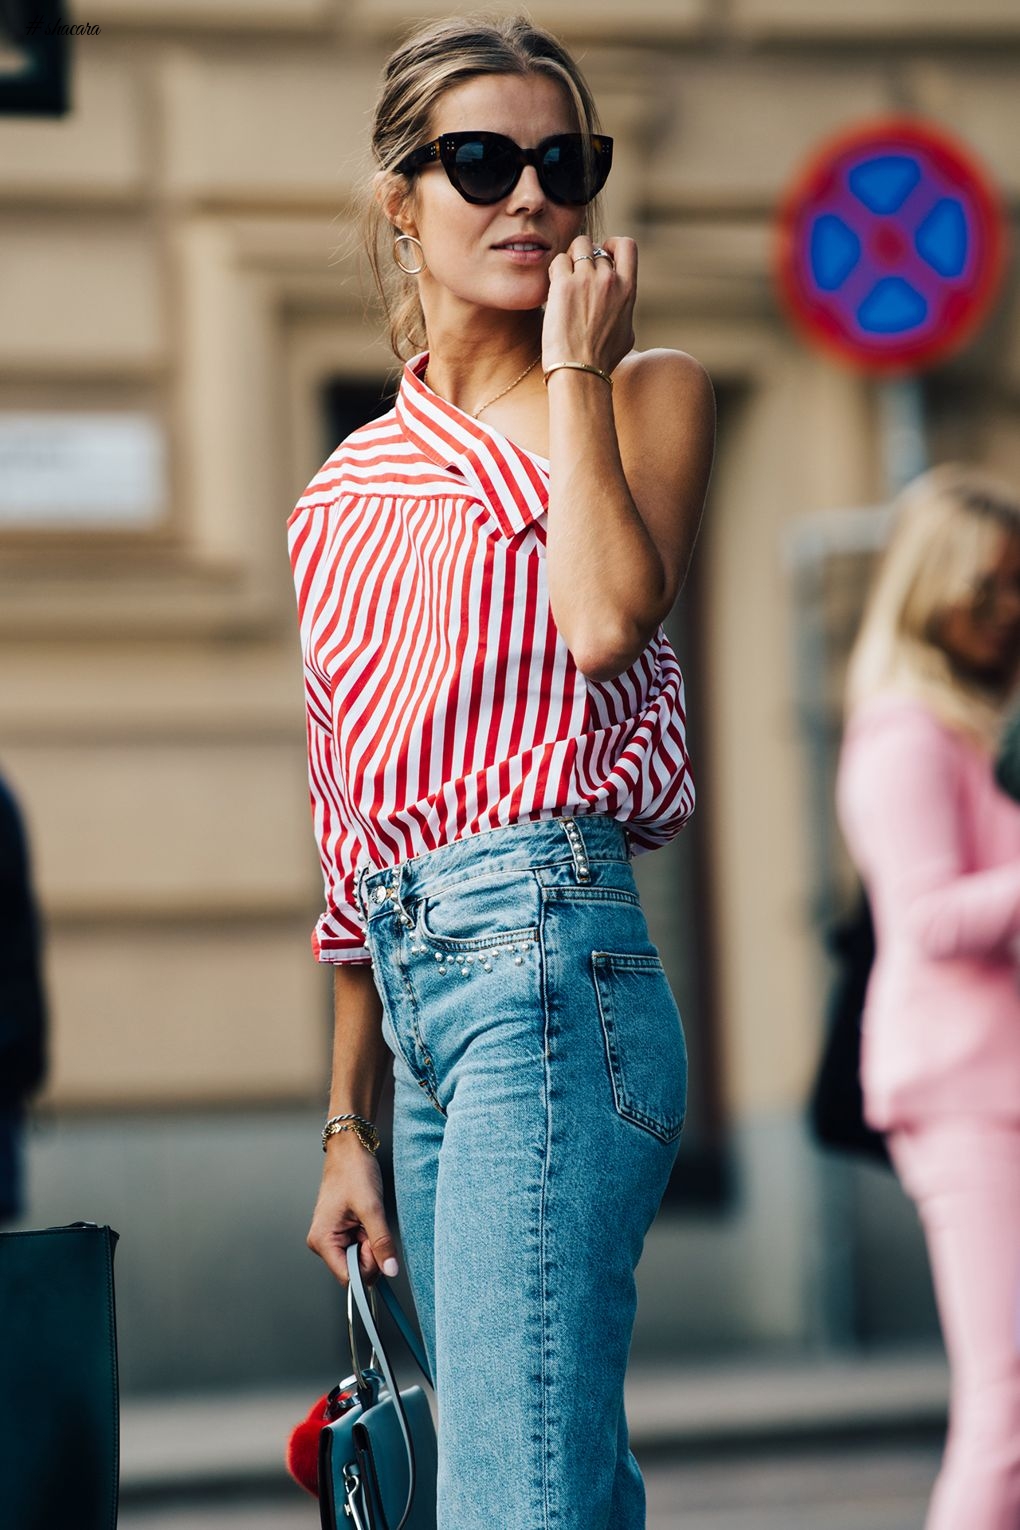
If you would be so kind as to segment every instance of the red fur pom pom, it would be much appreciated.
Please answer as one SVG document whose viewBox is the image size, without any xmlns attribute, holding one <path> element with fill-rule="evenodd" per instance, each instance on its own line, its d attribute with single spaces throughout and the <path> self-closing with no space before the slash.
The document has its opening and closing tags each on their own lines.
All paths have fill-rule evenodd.
<svg viewBox="0 0 1020 1530">
<path fill-rule="evenodd" d="M 306 1417 L 293 1430 L 289 1439 L 286 1454 L 286 1463 L 289 1473 L 300 1486 L 317 1498 L 318 1494 L 318 1460 L 319 1436 L 326 1419 L 328 1397 L 324 1396 L 313 1405 Z"/>
</svg>

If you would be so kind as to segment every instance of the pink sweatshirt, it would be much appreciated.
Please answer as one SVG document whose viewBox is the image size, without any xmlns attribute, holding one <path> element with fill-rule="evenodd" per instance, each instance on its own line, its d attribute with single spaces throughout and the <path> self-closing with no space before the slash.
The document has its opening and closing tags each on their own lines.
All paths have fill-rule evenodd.
<svg viewBox="0 0 1020 1530">
<path fill-rule="evenodd" d="M 949 1113 L 1020 1119 L 1020 808 L 995 785 L 990 757 L 914 698 L 888 694 L 869 701 L 849 720 L 836 785 L 837 814 L 850 852 L 870 896 L 878 949 L 865 1004 L 861 1071 L 867 1120 L 882 1129 Z"/>
</svg>

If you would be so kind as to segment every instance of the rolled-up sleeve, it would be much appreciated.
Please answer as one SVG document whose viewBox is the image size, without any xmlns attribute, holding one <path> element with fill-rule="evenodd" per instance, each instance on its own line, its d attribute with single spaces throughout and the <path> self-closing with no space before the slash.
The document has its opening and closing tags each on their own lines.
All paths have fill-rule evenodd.
<svg viewBox="0 0 1020 1530">
<path fill-rule="evenodd" d="M 303 658 L 309 790 L 315 839 L 323 877 L 325 907 L 310 936 L 316 960 L 333 964 L 370 961 L 363 918 L 356 898 L 355 879 L 363 847 L 345 809 L 344 788 L 336 767 L 328 680 L 314 668 L 310 655 L 316 569 L 321 541 L 313 512 L 297 510 L 288 521 L 290 554 L 295 580 Z"/>
<path fill-rule="evenodd" d="M 342 799 L 333 765 L 333 742 L 330 734 L 317 723 L 309 712 L 307 720 L 309 783 L 314 830 L 324 883 L 325 907 L 313 930 L 311 939 L 313 952 L 318 961 L 333 964 L 371 960 L 366 943 L 364 921 L 357 903 L 355 888 L 356 867 L 361 848 L 360 842 L 346 825 Z"/>
</svg>

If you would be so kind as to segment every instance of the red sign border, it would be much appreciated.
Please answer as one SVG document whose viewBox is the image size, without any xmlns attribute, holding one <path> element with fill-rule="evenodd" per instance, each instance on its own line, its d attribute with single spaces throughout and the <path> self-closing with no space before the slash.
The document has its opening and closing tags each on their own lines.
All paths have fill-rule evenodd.
<svg viewBox="0 0 1020 1530">
<path fill-rule="evenodd" d="M 774 245 L 774 281 L 783 306 L 794 327 L 816 345 L 860 370 L 887 375 L 920 371 L 963 347 L 984 321 L 999 291 L 1005 271 L 1008 240 L 1004 204 L 990 177 L 963 146 L 944 131 L 916 118 L 893 115 L 873 119 L 832 135 L 817 148 L 782 195 L 777 211 Z M 886 354 L 863 351 L 840 331 L 835 322 L 807 299 L 797 274 L 795 229 L 805 201 L 814 195 L 823 179 L 831 173 L 833 161 L 856 147 L 863 147 L 881 137 L 894 137 L 903 144 L 925 150 L 934 160 L 950 168 L 955 176 L 966 174 L 987 242 L 988 256 L 982 277 L 973 292 L 966 317 L 944 335 L 902 345 Z"/>
</svg>

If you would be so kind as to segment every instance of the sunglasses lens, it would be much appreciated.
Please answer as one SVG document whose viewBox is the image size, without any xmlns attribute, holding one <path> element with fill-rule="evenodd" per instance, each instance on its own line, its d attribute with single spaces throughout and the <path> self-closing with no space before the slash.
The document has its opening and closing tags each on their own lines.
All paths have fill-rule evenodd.
<svg viewBox="0 0 1020 1530">
<path fill-rule="evenodd" d="M 605 140 L 592 138 L 589 145 L 581 135 L 565 135 L 552 141 L 546 146 L 542 163 L 542 176 L 548 194 L 556 201 L 567 204 L 580 205 L 589 203 L 605 183 L 611 161 L 611 152 Z"/>
<path fill-rule="evenodd" d="M 563 138 L 548 144 L 542 158 L 542 178 L 548 194 L 558 201 L 566 203 L 581 203 L 587 201 L 585 171 L 580 140 Z"/>
<path fill-rule="evenodd" d="M 507 141 L 505 147 L 498 141 L 479 139 L 465 140 L 457 144 L 451 167 L 454 183 L 463 194 L 481 202 L 496 202 L 507 194 L 515 180 L 518 170 L 512 145 Z"/>
</svg>

